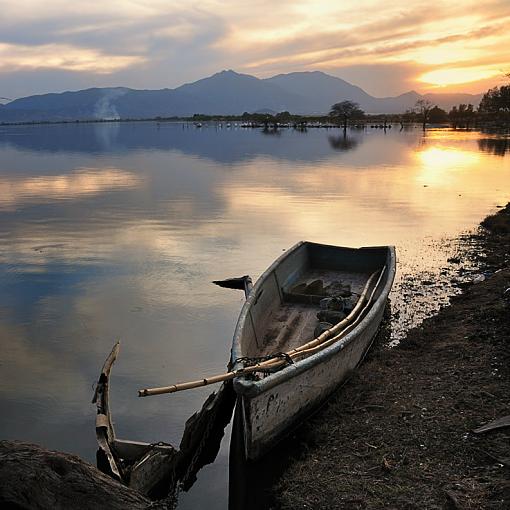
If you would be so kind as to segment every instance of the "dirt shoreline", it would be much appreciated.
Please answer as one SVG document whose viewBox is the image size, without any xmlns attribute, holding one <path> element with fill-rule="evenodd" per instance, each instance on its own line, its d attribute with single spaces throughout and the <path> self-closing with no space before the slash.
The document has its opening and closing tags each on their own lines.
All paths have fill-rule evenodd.
<svg viewBox="0 0 510 510">
<path fill-rule="evenodd" d="M 510 203 L 497 214 L 484 220 L 482 229 L 471 237 L 482 250 L 467 255 L 477 260 L 486 280 L 466 286 L 462 294 L 453 298 L 451 304 L 410 332 L 397 348 L 384 348 L 387 331 L 382 331 L 367 359 L 354 376 L 313 419 L 306 423 L 295 437 L 295 452 L 287 468 L 274 483 L 271 490 L 275 508 L 368 509 L 388 508 L 403 509 L 510 509 L 510 427 L 476 436 L 471 430 L 483 424 L 510 414 L 510 291 L 504 293 L 510 286 Z"/>
</svg>

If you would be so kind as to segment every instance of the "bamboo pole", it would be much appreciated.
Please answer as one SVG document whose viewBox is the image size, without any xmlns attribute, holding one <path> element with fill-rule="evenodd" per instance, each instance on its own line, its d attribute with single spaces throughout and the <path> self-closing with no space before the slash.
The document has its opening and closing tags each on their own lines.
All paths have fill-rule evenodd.
<svg viewBox="0 0 510 510">
<path fill-rule="evenodd" d="M 374 272 L 369 278 L 366 283 L 362 293 L 351 313 L 336 325 L 330 328 L 311 341 L 287 352 L 285 354 L 292 359 L 309 355 L 322 349 L 338 341 L 355 327 L 360 321 L 364 311 L 369 307 L 386 270 L 385 265 L 380 272 L 379 277 L 368 299 L 367 295 L 373 281 L 379 271 Z M 143 389 L 138 391 L 138 396 L 141 397 L 157 395 L 176 392 L 196 388 L 230 380 L 236 377 L 259 371 L 271 369 L 275 369 L 287 363 L 285 358 L 274 357 L 275 358 L 258 363 L 257 364 L 209 377 L 193 381 L 162 387 Z"/>
</svg>

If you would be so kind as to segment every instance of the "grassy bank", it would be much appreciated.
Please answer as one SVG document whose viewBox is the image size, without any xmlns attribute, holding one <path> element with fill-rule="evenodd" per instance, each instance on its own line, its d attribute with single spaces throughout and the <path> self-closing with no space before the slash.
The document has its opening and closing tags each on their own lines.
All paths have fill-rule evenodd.
<svg viewBox="0 0 510 510">
<path fill-rule="evenodd" d="M 496 215 L 486 219 L 476 240 L 482 251 L 469 255 L 478 259 L 488 278 L 480 283 L 466 286 L 463 294 L 454 298 L 451 305 L 410 332 L 399 346 L 390 350 L 384 348 L 384 334 L 381 335 L 366 361 L 348 383 L 315 418 L 305 424 L 297 437 L 292 462 L 271 489 L 278 509 L 305 508 L 365 509 L 389 508 L 408 509 L 510 509 L 510 428 L 477 435 L 471 432 L 475 427 L 510 414 L 510 292 L 504 293 L 510 286 L 510 204 Z"/>
</svg>

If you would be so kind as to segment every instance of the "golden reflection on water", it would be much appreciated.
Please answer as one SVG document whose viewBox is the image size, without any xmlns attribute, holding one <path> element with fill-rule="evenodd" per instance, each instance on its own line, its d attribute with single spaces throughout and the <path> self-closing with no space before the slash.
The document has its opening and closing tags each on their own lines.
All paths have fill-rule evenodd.
<svg viewBox="0 0 510 510">
<path fill-rule="evenodd" d="M 80 199 L 84 197 L 112 191 L 138 187 L 142 181 L 140 177 L 130 172 L 116 168 L 79 168 L 69 174 L 40 176 L 35 177 L 23 178 L 8 176 L 0 176 L 0 209 L 10 209 L 30 203 L 39 203 L 45 201 Z"/>
<path fill-rule="evenodd" d="M 264 179 L 260 179 L 260 163 L 256 161 L 246 167 L 242 175 L 236 175 L 223 189 L 225 201 L 230 209 L 229 216 L 244 216 L 252 232 L 262 234 L 270 229 L 287 237 L 289 232 L 300 238 L 342 244 L 389 243 L 425 235 L 453 235 L 460 230 L 476 226 L 479 215 L 472 202 L 486 203 L 485 210 L 498 203 L 504 203 L 508 196 L 508 189 L 504 185 L 509 166 L 506 161 L 497 166 L 491 165 L 491 157 L 475 151 L 472 147 L 464 148 L 436 145 L 424 145 L 410 153 L 410 158 L 405 164 L 387 165 L 344 166 L 340 168 L 334 163 L 326 162 L 297 169 L 279 164 L 275 166 L 265 164 Z M 452 134 L 448 133 L 447 141 L 452 141 Z M 275 183 L 272 187 L 267 187 L 267 181 Z"/>
<path fill-rule="evenodd" d="M 419 160 L 424 170 L 431 171 L 441 174 L 445 172 L 456 168 L 460 170 L 469 170 L 471 166 L 479 165 L 481 157 L 478 153 L 454 148 L 449 148 L 429 147 L 417 152 Z"/>
<path fill-rule="evenodd" d="M 451 193 L 456 190 L 465 189 L 476 192 L 479 184 L 481 165 L 483 158 L 479 153 L 471 151 L 448 147 L 428 147 L 417 152 L 418 164 L 418 168 L 417 181 L 425 186 L 445 188 Z"/>
</svg>

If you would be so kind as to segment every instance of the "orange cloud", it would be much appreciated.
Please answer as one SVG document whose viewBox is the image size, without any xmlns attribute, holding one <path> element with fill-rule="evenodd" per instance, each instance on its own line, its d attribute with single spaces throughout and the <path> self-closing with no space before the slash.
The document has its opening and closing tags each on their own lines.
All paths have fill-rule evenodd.
<svg viewBox="0 0 510 510">
<path fill-rule="evenodd" d="M 303 70 L 325 70 L 341 76 L 357 66 L 375 66 L 391 66 L 409 72 L 403 82 L 422 91 L 440 86 L 480 92 L 499 79 L 496 70 L 508 70 L 510 59 L 510 5 L 508 0 L 464 0 L 460 2 L 409 0 L 347 0 L 340 2 L 325 0 L 251 0 L 188 0 L 113 0 L 109 2 L 90 0 L 77 6 L 64 0 L 3 0 L 0 24 L 0 72 L 5 76 L 19 71 L 45 69 L 98 76 L 96 84 L 107 83 L 108 76 L 117 74 L 122 77 L 121 85 L 151 88 L 174 86 L 197 79 L 223 68 L 231 68 L 263 77 L 276 73 Z M 374 93 L 374 78 L 355 83 Z M 450 73 L 452 67 L 460 70 Z"/>
<path fill-rule="evenodd" d="M 460 5 L 445 6 L 443 2 L 429 2 L 425 8 L 422 2 L 392 2 L 390 7 L 379 2 L 360 3 L 345 17 L 341 17 L 344 7 L 335 7 L 329 3 L 324 12 L 307 2 L 300 3 L 302 12 L 307 4 L 310 16 L 299 22 L 282 27 L 235 29 L 220 43 L 225 52 L 230 48 L 242 49 L 248 59 L 243 68 L 250 72 L 274 72 L 280 66 L 297 69 L 337 69 L 340 76 L 343 68 L 362 65 L 401 64 L 420 69 L 412 78 L 416 87 L 421 89 L 442 86 L 456 86 L 480 82 L 479 92 L 489 79 L 496 83 L 510 60 L 510 34 L 507 29 L 510 19 L 510 6 L 502 2 L 490 2 L 482 7 L 471 0 Z M 461 68 L 456 71 L 448 71 L 450 67 Z M 321 19 L 327 15 L 329 20 Z"/>
</svg>

